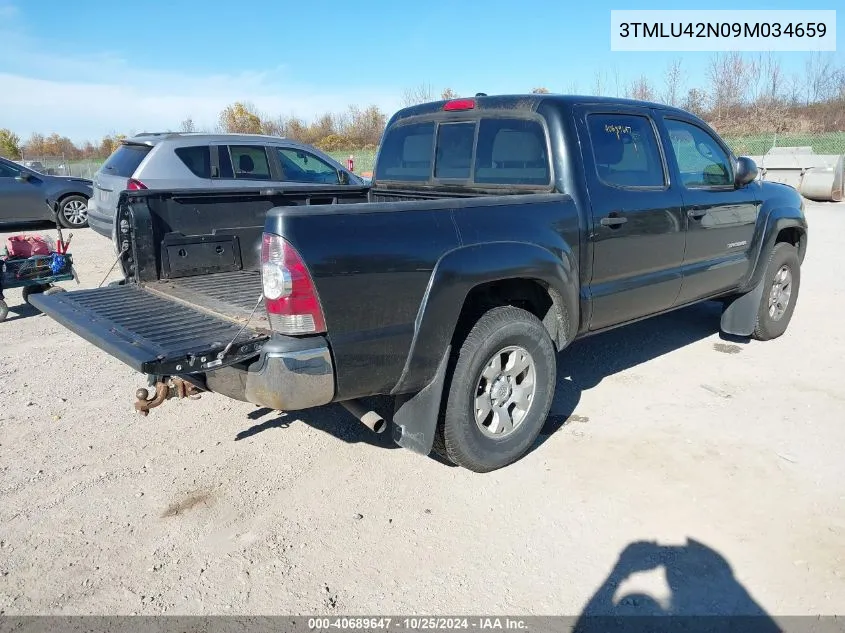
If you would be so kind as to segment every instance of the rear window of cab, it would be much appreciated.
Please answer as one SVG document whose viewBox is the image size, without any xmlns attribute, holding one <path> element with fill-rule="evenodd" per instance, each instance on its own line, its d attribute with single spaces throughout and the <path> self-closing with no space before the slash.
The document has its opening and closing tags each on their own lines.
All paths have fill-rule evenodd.
<svg viewBox="0 0 845 633">
<path fill-rule="evenodd" d="M 536 120 L 520 118 L 490 118 L 468 121 L 430 121 L 397 125 L 389 129 L 384 138 L 376 167 L 375 181 L 421 183 L 435 181 L 451 181 L 458 184 L 550 187 L 551 171 L 544 127 Z"/>
</svg>

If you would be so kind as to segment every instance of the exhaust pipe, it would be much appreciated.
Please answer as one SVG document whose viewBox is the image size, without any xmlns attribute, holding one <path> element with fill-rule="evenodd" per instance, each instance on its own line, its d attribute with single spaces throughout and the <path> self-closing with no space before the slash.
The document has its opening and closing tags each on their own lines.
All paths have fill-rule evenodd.
<svg viewBox="0 0 845 633">
<path fill-rule="evenodd" d="M 350 400 L 339 402 L 343 407 L 362 422 L 369 429 L 378 434 L 383 432 L 387 426 L 385 421 L 382 416 L 371 410 L 366 409 L 359 400 Z"/>
</svg>

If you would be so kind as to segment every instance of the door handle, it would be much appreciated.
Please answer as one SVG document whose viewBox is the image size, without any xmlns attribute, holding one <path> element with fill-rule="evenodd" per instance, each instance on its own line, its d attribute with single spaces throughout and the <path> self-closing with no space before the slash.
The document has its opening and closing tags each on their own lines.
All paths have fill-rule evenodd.
<svg viewBox="0 0 845 633">
<path fill-rule="evenodd" d="M 608 227 L 612 229 L 617 228 L 629 220 L 625 217 L 618 216 L 616 212 L 613 212 L 600 220 L 600 225 Z"/>
<path fill-rule="evenodd" d="M 704 217 L 707 213 L 707 209 L 691 209 L 687 211 L 688 218 L 689 217 L 692 219 L 699 220 Z"/>
</svg>

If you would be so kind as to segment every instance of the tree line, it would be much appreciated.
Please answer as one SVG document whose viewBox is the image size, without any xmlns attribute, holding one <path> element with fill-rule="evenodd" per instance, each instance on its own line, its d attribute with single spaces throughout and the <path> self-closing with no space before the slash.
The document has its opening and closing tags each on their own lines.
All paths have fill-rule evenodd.
<svg viewBox="0 0 845 633">
<path fill-rule="evenodd" d="M 787 74 L 778 59 L 770 54 L 747 55 L 733 52 L 712 55 L 702 83 L 691 86 L 681 58 L 670 60 L 658 80 L 644 74 L 632 81 L 621 82 L 618 70 L 596 72 L 590 85 L 580 86 L 574 82 L 558 90 L 565 93 L 623 97 L 659 102 L 683 108 L 700 116 L 726 136 L 749 135 L 763 133 L 815 133 L 845 130 L 845 66 L 837 66 L 833 57 L 817 53 L 808 57 L 802 72 Z M 308 122 L 296 116 L 267 115 L 248 102 L 238 101 L 222 109 L 214 129 L 200 128 L 189 115 L 172 131 L 250 133 L 289 137 L 330 152 L 339 151 L 372 150 L 378 146 L 388 115 L 375 105 L 363 108 L 352 106 L 340 113 L 325 113 Z M 106 135 L 98 142 L 73 143 L 67 136 L 35 134 L 25 141 L 8 129 L 0 128 L 0 155 L 13 158 L 55 156 L 69 160 L 106 158 L 125 135 Z M 423 83 L 403 91 L 402 106 L 461 96 L 449 87 L 437 92 L 431 84 Z M 532 93 L 549 93 L 547 86 L 533 88 Z"/>
</svg>

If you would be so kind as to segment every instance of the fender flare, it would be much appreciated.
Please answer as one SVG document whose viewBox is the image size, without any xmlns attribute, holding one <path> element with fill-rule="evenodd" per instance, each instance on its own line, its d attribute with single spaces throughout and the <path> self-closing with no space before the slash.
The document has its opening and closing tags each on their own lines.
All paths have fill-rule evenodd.
<svg viewBox="0 0 845 633">
<path fill-rule="evenodd" d="M 578 274 L 575 259 L 569 246 L 562 248 L 559 255 L 541 246 L 520 242 L 496 242 L 460 247 L 445 254 L 438 262 L 433 271 L 415 322 L 415 332 L 409 353 L 401 376 L 391 393 L 397 396 L 397 406 L 394 415 L 394 442 L 421 454 L 428 454 L 431 450 L 440 410 L 453 337 L 466 298 L 473 289 L 485 283 L 511 279 L 522 279 L 540 282 L 548 290 L 555 312 L 565 318 L 565 323 L 543 321 L 547 328 L 556 327 L 556 347 L 561 350 L 573 337 L 578 325 Z"/>
<path fill-rule="evenodd" d="M 776 243 L 777 236 L 782 230 L 794 228 L 801 232 L 801 241 L 799 247 L 799 261 L 803 262 L 807 243 L 807 224 L 800 211 L 790 207 L 783 207 L 774 210 L 767 215 L 759 242 L 760 246 L 756 253 L 753 268 L 750 273 L 750 281 L 745 292 L 732 300 L 725 308 L 721 316 L 720 329 L 726 334 L 742 337 L 748 337 L 753 333 L 756 323 L 757 315 L 764 290 L 763 278 L 769 255 Z"/>
<path fill-rule="evenodd" d="M 765 271 L 768 254 L 775 245 L 777 236 L 782 230 L 793 228 L 798 229 L 802 237 L 799 249 L 799 261 L 803 262 L 806 251 L 807 233 L 808 226 L 805 218 L 800 210 L 792 207 L 779 207 L 765 214 L 765 224 L 757 231 L 760 236 L 757 242 L 759 246 L 755 252 L 748 280 L 743 286 L 748 291 L 753 290 L 761 280 Z"/>
</svg>

